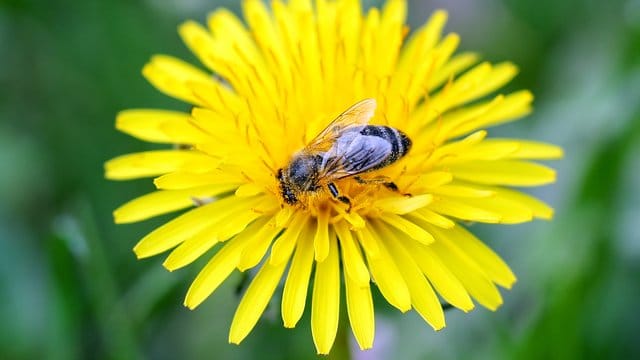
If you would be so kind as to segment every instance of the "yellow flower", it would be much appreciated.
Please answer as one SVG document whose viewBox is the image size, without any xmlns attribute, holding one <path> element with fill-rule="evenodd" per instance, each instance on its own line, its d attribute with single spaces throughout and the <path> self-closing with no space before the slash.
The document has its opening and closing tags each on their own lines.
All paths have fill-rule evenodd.
<svg viewBox="0 0 640 360">
<path fill-rule="evenodd" d="M 547 185 L 555 180 L 555 171 L 530 160 L 559 158 L 563 151 L 555 146 L 525 140 L 488 138 L 485 128 L 517 119 L 531 112 L 532 94 L 526 90 L 490 96 L 515 76 L 517 69 L 512 63 L 479 63 L 476 53 L 454 54 L 460 38 L 455 34 L 442 35 L 446 12 L 436 11 L 427 23 L 410 34 L 405 22 L 407 9 L 405 0 L 389 0 L 382 9 L 372 8 L 363 15 L 359 0 L 309 0 L 273 1 L 270 8 L 258 0 L 243 1 L 245 24 L 228 10 L 220 9 L 211 14 L 206 28 L 190 20 L 179 27 L 180 36 L 208 70 L 203 70 L 167 55 L 154 56 L 142 72 L 159 91 L 193 105 L 191 113 L 141 109 L 123 111 L 117 116 L 116 128 L 143 140 L 181 146 L 120 156 L 106 163 L 106 177 L 119 180 L 153 176 L 156 191 L 126 203 L 114 212 L 116 223 L 134 222 L 173 211 L 194 207 L 144 237 L 133 249 L 140 259 L 173 249 L 163 265 L 171 271 L 184 267 L 215 247 L 217 251 L 195 279 L 186 296 L 185 305 L 192 309 L 204 301 L 231 273 L 259 267 L 237 309 L 230 328 L 229 342 L 240 343 L 256 324 L 280 283 L 283 287 L 281 310 L 284 327 L 294 327 L 302 316 L 311 285 L 311 332 L 318 353 L 329 354 L 338 328 L 341 290 L 345 291 L 347 313 L 354 336 L 362 349 L 372 348 L 375 330 L 371 283 L 376 285 L 386 300 L 402 312 L 414 310 L 437 331 L 446 325 L 439 297 L 467 313 L 475 306 L 472 300 L 493 311 L 503 303 L 497 287 L 511 288 L 516 277 L 499 257 L 461 225 L 460 221 L 509 224 L 552 218 L 552 208 L 532 197 L 507 187 Z M 285 203 L 276 174 L 337 115 L 364 98 L 376 99 L 378 105 L 370 124 L 391 126 L 407 134 L 414 145 L 405 157 L 366 176 L 389 179 L 400 188 L 396 192 L 378 184 L 360 184 L 351 175 L 335 182 L 341 194 L 351 199 L 352 210 L 322 189 L 302 205 Z"/>
</svg>

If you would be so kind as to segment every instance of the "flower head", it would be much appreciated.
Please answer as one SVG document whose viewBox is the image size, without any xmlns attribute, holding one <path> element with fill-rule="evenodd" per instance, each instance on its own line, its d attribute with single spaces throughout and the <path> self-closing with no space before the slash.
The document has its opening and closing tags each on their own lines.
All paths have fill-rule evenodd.
<svg viewBox="0 0 640 360">
<path fill-rule="evenodd" d="M 556 178 L 553 170 L 530 160 L 559 158 L 563 151 L 555 146 L 524 140 L 488 138 L 486 128 L 520 118 L 531 111 L 532 95 L 527 91 L 490 95 L 509 81 L 518 71 L 512 63 L 479 63 L 476 53 L 454 54 L 460 38 L 456 34 L 441 35 L 447 13 L 436 11 L 425 25 L 410 33 L 404 22 L 407 10 L 405 0 L 388 0 L 383 9 L 373 8 L 364 13 L 358 0 L 309 0 L 273 1 L 270 8 L 258 0 L 243 1 L 245 23 L 223 8 L 210 14 L 207 28 L 190 21 L 179 27 L 180 35 L 207 70 L 166 55 L 157 55 L 143 68 L 143 74 L 159 91 L 193 105 L 191 113 L 141 109 L 120 112 L 115 127 L 142 140 L 182 146 L 121 156 L 106 163 L 106 177 L 113 179 L 152 177 L 158 190 L 129 202 L 114 211 L 116 223 L 134 222 L 173 211 L 194 207 L 144 237 L 133 249 L 140 259 L 172 250 L 163 265 L 170 271 L 185 267 L 214 247 L 216 252 L 191 285 L 184 304 L 192 309 L 203 303 L 232 272 L 258 269 L 240 302 L 231 325 L 229 342 L 240 343 L 256 324 L 277 288 L 282 285 L 281 315 L 285 327 L 294 327 L 302 316 L 311 286 L 311 329 L 318 353 L 329 353 L 337 331 L 341 290 L 346 292 L 346 308 L 353 333 L 361 349 L 371 348 L 374 340 L 374 313 L 371 290 L 373 283 L 389 303 L 404 313 L 413 309 L 436 330 L 446 326 L 440 298 L 466 313 L 477 303 L 494 311 L 503 302 L 497 287 L 511 288 L 516 276 L 498 256 L 462 226 L 460 221 L 509 224 L 552 218 L 552 209 L 537 199 L 510 188 L 551 183 Z M 368 124 L 395 129 L 410 138 L 411 146 L 406 155 L 356 177 L 350 174 L 296 190 L 304 201 L 287 201 L 279 174 L 337 115 L 364 99 L 377 106 L 366 118 Z M 312 154 L 326 159 L 335 140 Z"/>
</svg>

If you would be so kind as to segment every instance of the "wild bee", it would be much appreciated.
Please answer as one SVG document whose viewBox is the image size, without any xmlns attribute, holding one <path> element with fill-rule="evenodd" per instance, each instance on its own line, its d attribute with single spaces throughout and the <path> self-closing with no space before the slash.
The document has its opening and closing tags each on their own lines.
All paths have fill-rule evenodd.
<svg viewBox="0 0 640 360">
<path fill-rule="evenodd" d="M 375 113 L 376 103 L 375 99 L 365 99 L 352 106 L 334 120 L 302 150 L 293 155 L 287 166 L 278 170 L 277 174 L 281 195 L 287 204 L 294 205 L 300 201 L 300 197 L 321 191 L 326 187 L 333 198 L 348 205 L 348 212 L 351 208 L 350 198 L 340 194 L 334 182 L 342 178 L 352 177 L 360 183 L 381 183 L 392 190 L 399 191 L 393 182 L 385 180 L 365 180 L 356 175 L 383 168 L 399 160 L 410 150 L 412 143 L 405 133 L 389 126 L 367 125 Z"/>
</svg>

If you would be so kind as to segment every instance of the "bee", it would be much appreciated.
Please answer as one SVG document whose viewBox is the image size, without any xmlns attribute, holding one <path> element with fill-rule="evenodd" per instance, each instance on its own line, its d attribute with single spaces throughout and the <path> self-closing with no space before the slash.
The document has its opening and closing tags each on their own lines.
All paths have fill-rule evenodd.
<svg viewBox="0 0 640 360">
<path fill-rule="evenodd" d="M 350 198 L 340 194 L 335 184 L 337 180 L 352 177 L 360 183 L 381 183 L 391 190 L 398 191 L 397 186 L 392 182 L 378 179 L 364 180 L 357 175 L 380 169 L 390 165 L 402 158 L 410 150 L 412 143 L 408 136 L 400 130 L 388 126 L 368 125 L 375 112 L 376 104 L 375 99 L 365 99 L 352 106 L 334 120 L 306 146 L 294 155 L 286 166 L 278 170 L 276 177 L 279 184 L 279 189 L 282 197 L 287 204 L 292 205 L 299 203 L 301 197 L 322 191 L 326 188 L 334 199 L 348 205 L 348 212 L 351 208 Z"/>
</svg>

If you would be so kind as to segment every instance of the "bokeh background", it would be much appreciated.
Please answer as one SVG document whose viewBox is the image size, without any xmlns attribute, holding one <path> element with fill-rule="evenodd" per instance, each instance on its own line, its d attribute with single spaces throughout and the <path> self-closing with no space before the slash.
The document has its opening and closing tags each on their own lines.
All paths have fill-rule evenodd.
<svg viewBox="0 0 640 360">
<path fill-rule="evenodd" d="M 171 274 L 161 268 L 162 257 L 137 262 L 131 249 L 137 240 L 167 217 L 132 225 L 113 225 L 111 211 L 126 200 L 152 190 L 150 181 L 110 182 L 103 179 L 103 162 L 111 157 L 153 147 L 115 131 L 113 118 L 119 110 L 140 106 L 188 110 L 185 105 L 161 95 L 143 80 L 139 70 L 153 53 L 168 53 L 196 62 L 179 40 L 175 27 L 188 18 L 204 21 L 208 12 L 221 5 L 239 11 L 239 1 L 205 0 L 51 0 L 0 0 L 0 359 L 152 358 L 287 359 L 315 358 L 307 313 L 296 330 L 283 330 L 277 306 L 273 306 L 241 346 L 227 344 L 227 331 L 238 300 L 234 292 L 236 276 L 194 312 L 182 307 L 183 296 L 201 263 Z M 461 48 L 475 50 L 491 61 L 513 60 L 522 70 L 509 89 L 529 88 L 536 94 L 535 113 L 524 120 L 492 130 L 490 134 L 543 140 L 564 146 L 566 157 L 551 164 L 558 169 L 558 183 L 532 191 L 556 208 L 555 220 L 514 226 L 471 225 L 473 230 L 509 262 L 519 279 L 513 290 L 503 292 L 506 304 L 495 313 L 479 308 L 467 315 L 453 309 L 447 313 L 448 326 L 436 334 L 414 312 L 402 316 L 383 301 L 376 302 L 377 328 L 375 351 L 352 353 L 355 359 L 640 358 L 640 71 L 640 0 L 586 1 L 450 0 L 410 1 L 409 23 L 415 28 L 436 8 L 449 9 L 448 29 L 462 36 Z M 379 5 L 382 1 L 365 1 L 365 6 Z"/>
</svg>

